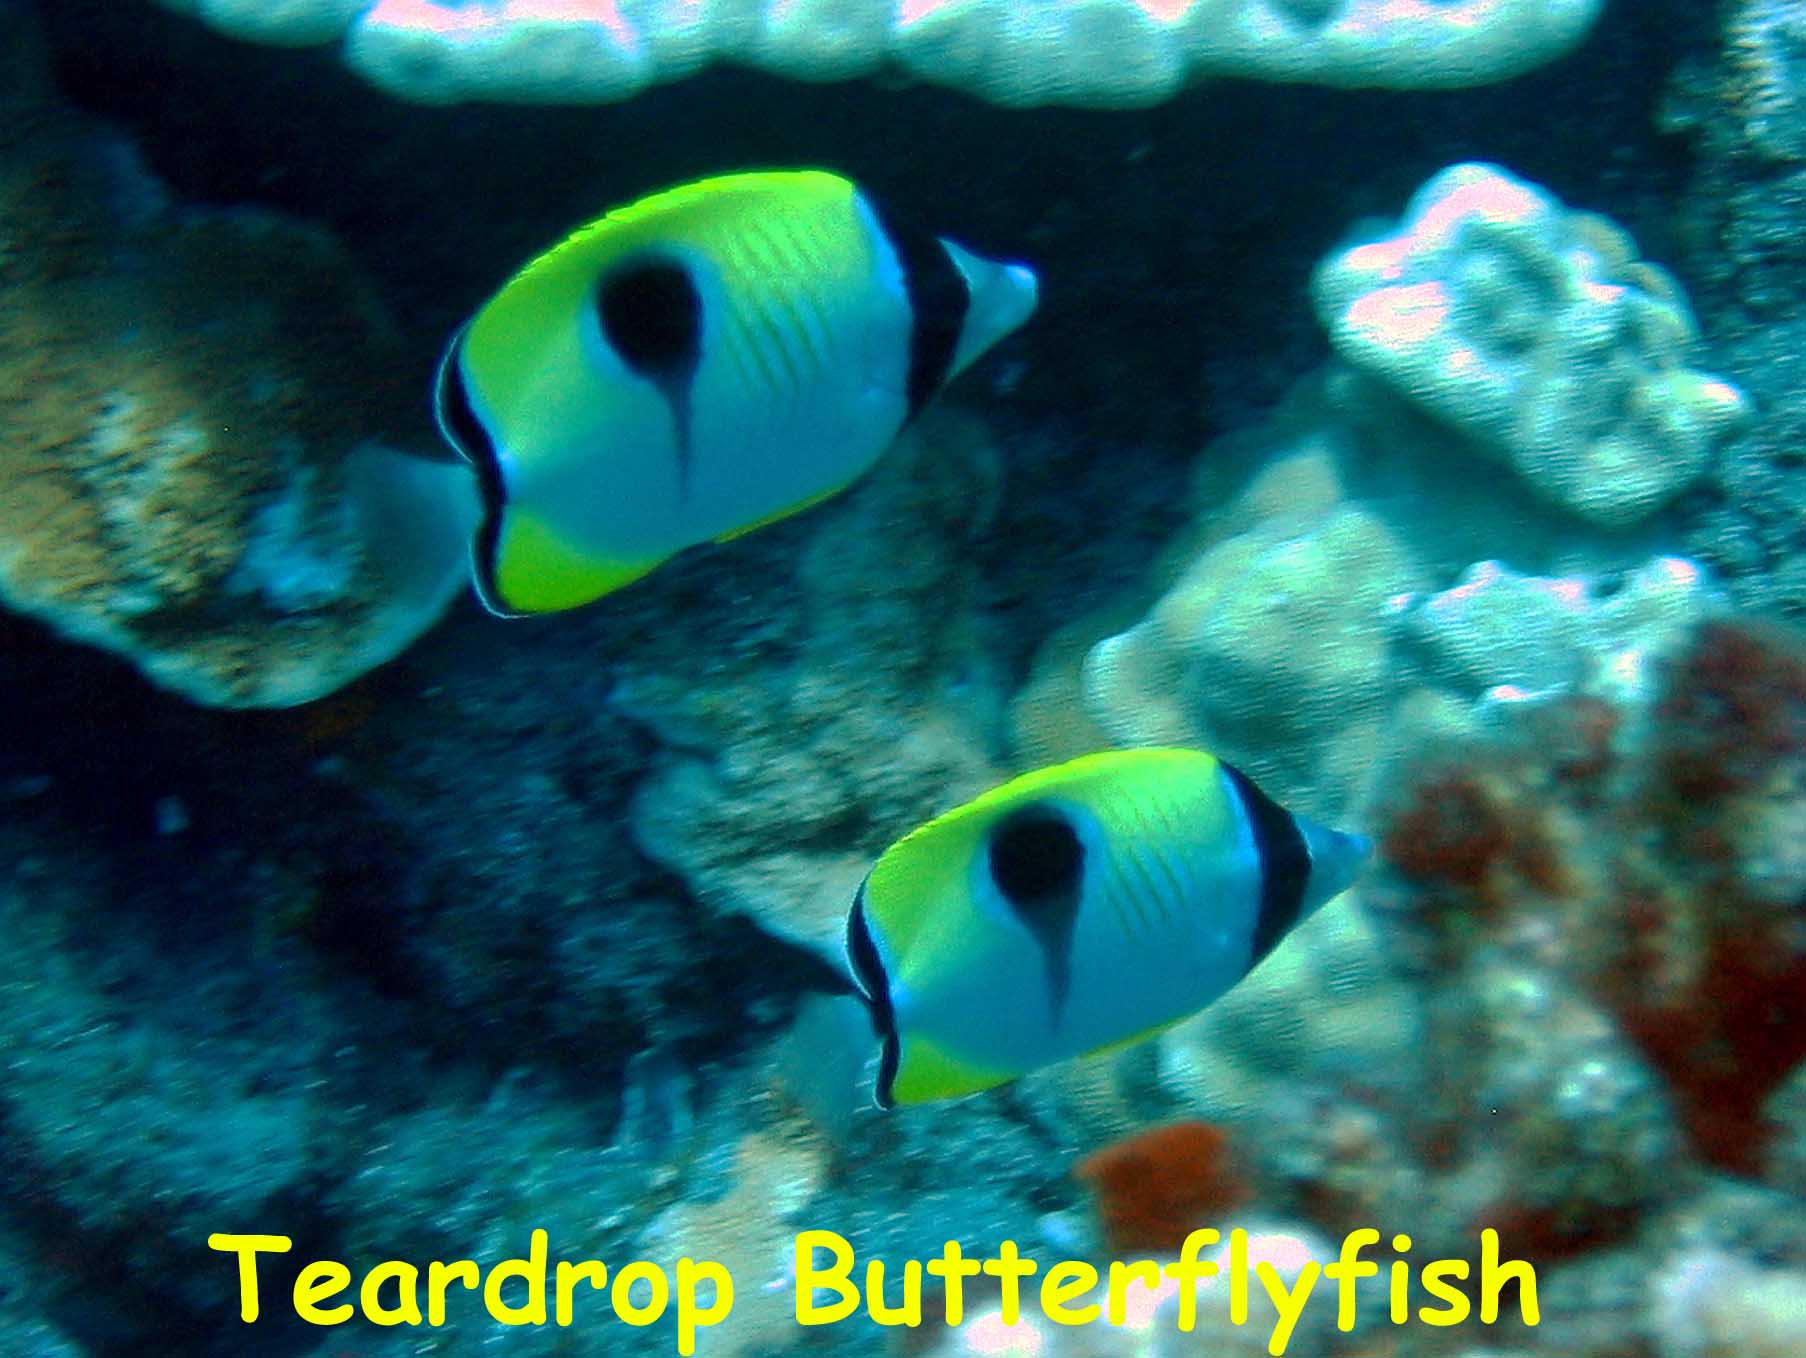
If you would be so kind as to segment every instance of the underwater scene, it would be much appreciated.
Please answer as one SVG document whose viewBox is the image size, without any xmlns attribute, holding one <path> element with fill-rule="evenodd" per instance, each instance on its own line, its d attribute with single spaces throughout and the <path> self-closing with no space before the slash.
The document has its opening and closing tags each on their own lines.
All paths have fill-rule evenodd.
<svg viewBox="0 0 1806 1358">
<path fill-rule="evenodd" d="M 1806 0 L 0 0 L 0 1358 L 1256 1358 L 1806 1358 Z"/>
</svg>

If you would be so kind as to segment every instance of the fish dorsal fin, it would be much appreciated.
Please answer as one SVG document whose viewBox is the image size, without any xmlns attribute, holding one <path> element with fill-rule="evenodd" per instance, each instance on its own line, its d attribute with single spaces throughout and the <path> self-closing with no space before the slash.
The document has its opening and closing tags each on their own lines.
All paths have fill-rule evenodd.
<svg viewBox="0 0 1806 1358">
<path fill-rule="evenodd" d="M 1128 769 L 1186 771 L 1215 767 L 1214 757 L 1200 751 L 1164 748 L 1094 753 L 1018 776 L 919 826 L 892 845 L 873 868 L 869 890 L 870 909 L 888 944 L 900 954 L 915 945 L 933 917 L 935 900 L 948 899 L 951 891 L 965 888 L 964 870 L 980 851 L 982 839 L 997 822 L 1012 811 L 1040 800 L 1060 800 L 1096 808 Z M 925 873 L 923 864 L 941 865 Z"/>
<path fill-rule="evenodd" d="M 573 230 L 565 239 L 542 252 L 518 272 L 517 278 L 529 277 L 537 271 L 558 268 L 573 254 L 588 258 L 600 239 L 630 233 L 637 236 L 639 228 L 657 226 L 662 234 L 683 225 L 687 218 L 729 210 L 743 210 L 749 201 L 811 189 L 825 196 L 850 196 L 855 190 L 851 182 L 826 170 L 805 169 L 753 171 L 699 180 L 679 185 L 613 209 L 601 217 Z"/>
</svg>

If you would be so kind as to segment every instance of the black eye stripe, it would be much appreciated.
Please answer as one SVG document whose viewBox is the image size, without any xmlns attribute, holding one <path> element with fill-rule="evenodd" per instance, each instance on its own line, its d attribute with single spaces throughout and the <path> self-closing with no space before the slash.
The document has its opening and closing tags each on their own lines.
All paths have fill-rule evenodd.
<svg viewBox="0 0 1806 1358">
<path fill-rule="evenodd" d="M 462 374 L 460 360 L 464 347 L 464 332 L 460 331 L 449 346 L 436 374 L 435 393 L 435 413 L 442 435 L 464 457 L 480 466 L 494 460 L 494 450 L 488 433 L 475 414 Z"/>
<path fill-rule="evenodd" d="M 881 1107 L 893 1107 L 892 1092 L 900 1063 L 900 1049 L 888 981 L 865 917 L 866 883 L 861 883 L 848 919 L 846 949 L 855 977 L 868 1002 L 875 1030 L 882 1043 L 880 1063 L 875 1092 L 876 1100 Z"/>
</svg>

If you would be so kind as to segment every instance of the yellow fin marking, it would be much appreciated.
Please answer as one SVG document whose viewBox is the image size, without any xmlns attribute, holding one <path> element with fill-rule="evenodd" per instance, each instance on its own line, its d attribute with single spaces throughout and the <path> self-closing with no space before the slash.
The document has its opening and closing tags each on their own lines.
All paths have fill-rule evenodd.
<svg viewBox="0 0 1806 1358">
<path fill-rule="evenodd" d="M 725 544 L 769 526 L 784 519 L 804 512 L 834 497 L 846 489 L 846 485 L 839 485 L 812 495 L 755 521 L 729 530 L 713 539 L 718 544 Z"/>
<path fill-rule="evenodd" d="M 900 1033 L 901 1059 L 897 1076 L 891 1091 L 893 1100 L 898 1105 L 918 1104 L 980 1092 L 1018 1078 L 1021 1072 L 1000 1072 L 973 1066 L 927 1038 Z"/>
<path fill-rule="evenodd" d="M 626 562 L 588 556 L 570 545 L 534 514 L 508 509 L 499 545 L 495 579 L 503 606 L 522 613 L 558 611 L 578 607 L 637 580 L 658 565 L 660 561 Z"/>
<path fill-rule="evenodd" d="M 1216 769 L 1218 760 L 1206 752 L 1175 747 L 1100 751 L 1024 774 L 922 824 L 887 849 L 874 866 L 867 887 L 868 917 L 907 971 L 915 953 L 930 951 L 925 942 L 938 931 L 941 947 L 951 946 L 948 930 L 956 933 L 966 927 L 965 867 L 996 818 L 1027 802 L 1054 795 L 1091 806 L 1130 772 L 1199 781 Z M 956 911 L 945 907 L 950 899 L 962 903 Z"/>
<path fill-rule="evenodd" d="M 1192 1011 L 1170 1020 L 1153 1025 L 1133 1035 L 1110 1042 L 1082 1053 L 1078 1059 L 1088 1060 L 1096 1058 L 1106 1058 L 1156 1037 L 1199 1013 L 1202 1009 Z"/>
</svg>

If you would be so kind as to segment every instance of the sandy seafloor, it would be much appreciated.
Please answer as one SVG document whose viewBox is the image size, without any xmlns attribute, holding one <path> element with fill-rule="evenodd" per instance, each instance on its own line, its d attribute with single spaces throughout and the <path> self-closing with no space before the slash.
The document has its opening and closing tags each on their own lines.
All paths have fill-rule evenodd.
<svg viewBox="0 0 1806 1358">
<path fill-rule="evenodd" d="M 1412 1235 L 1416 1258 L 1477 1258 L 1482 1226 L 1537 1267 L 1542 1324 L 1391 1325 L 1377 1284 L 1347 1333 L 1318 1298 L 1290 1353 L 1522 1358 L 1779 1358 L 1806 1353 L 1806 708 L 1806 232 L 1806 8 L 1781 0 L 1616 0 L 1579 51 L 1513 82 L 1467 91 L 1406 93 L 1218 82 L 1140 111 L 1002 110 L 945 90 L 869 82 L 814 86 L 722 69 L 603 108 L 406 106 L 358 82 L 329 51 L 244 46 L 135 0 L 11 3 L 0 14 L 0 457 L 11 502 L 0 531 L 0 1054 L 0 1353 L 53 1357 L 671 1353 L 673 1329 L 629 1330 L 598 1305 L 573 1327 L 500 1327 L 467 1299 L 444 1328 L 302 1325 L 287 1300 L 301 1262 L 508 1258 L 545 1228 L 555 1258 L 725 1260 L 741 1295 L 703 1354 L 1258 1354 L 1265 1330 L 949 1328 L 934 1313 L 914 1332 L 792 1325 L 783 1258 L 796 1231 L 821 1226 L 893 1261 L 1013 1241 L 1042 1259 L 1169 1256 L 1172 1223 L 1254 1228 L 1278 1258 L 1327 1253 L 1357 1226 Z M 1035 264 L 1044 302 L 860 486 L 813 512 L 679 560 L 599 605 L 534 622 L 491 619 L 465 592 L 396 659 L 359 678 L 352 654 L 383 601 L 331 574 L 242 584 L 256 514 L 308 470 L 329 502 L 349 446 L 437 453 L 425 395 L 446 334 L 528 255 L 607 205 L 707 172 L 786 163 L 833 166 L 975 248 Z M 1177 741 L 1218 748 L 1293 807 L 1373 833 L 1381 850 L 1363 881 L 1211 1014 L 1153 1043 L 955 1104 L 859 1118 L 830 1136 L 799 1113 L 774 1074 L 774 1050 L 865 865 L 900 833 L 1014 772 L 1093 748 Z M 1697 325 L 1676 359 L 1741 391 L 1745 417 L 1701 445 L 1696 473 L 1631 522 L 1576 511 L 1599 477 L 1562 491 L 1335 353 L 1312 307 L 1311 273 L 1365 219 L 1395 221 L 1420 184 L 1458 162 L 1489 162 L 1617 225 L 1684 290 Z M 240 696 L 325 654 L 348 672 L 327 697 L 270 711 L 200 704 L 167 685 Z M 295 1249 L 263 1266 L 264 1317 L 246 1328 L 217 1231 L 286 1233 Z M 1127 1189 L 1096 1170 L 1113 1154 L 1137 1165 Z M 1559 330 L 1530 305 L 1526 344 Z"/>
</svg>

